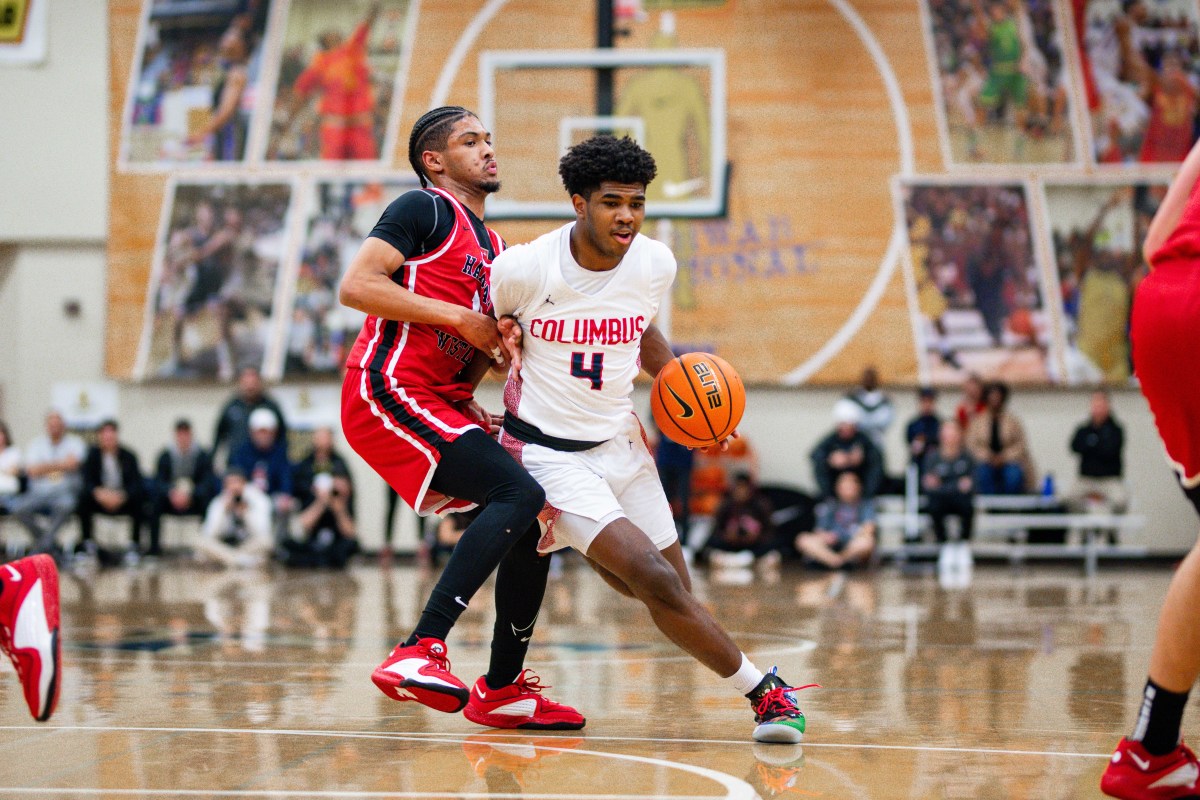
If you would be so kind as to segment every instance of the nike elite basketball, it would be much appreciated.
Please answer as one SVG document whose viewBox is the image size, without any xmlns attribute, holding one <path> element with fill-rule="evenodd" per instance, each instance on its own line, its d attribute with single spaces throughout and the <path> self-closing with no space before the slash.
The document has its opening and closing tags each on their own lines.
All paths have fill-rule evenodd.
<svg viewBox="0 0 1200 800">
<path fill-rule="evenodd" d="M 745 390 L 739 375 L 725 360 L 709 353 L 689 353 L 676 358 L 667 364 L 655 378 L 651 393 L 651 409 L 657 425 L 664 435 L 676 442 L 691 447 L 707 447 L 718 443 L 729 436 L 740 422 L 745 408 Z"/>
</svg>

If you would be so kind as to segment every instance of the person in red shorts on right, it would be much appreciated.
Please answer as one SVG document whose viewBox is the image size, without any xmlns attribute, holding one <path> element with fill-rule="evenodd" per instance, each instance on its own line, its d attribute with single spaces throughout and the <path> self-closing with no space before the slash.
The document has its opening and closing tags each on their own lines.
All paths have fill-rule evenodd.
<svg viewBox="0 0 1200 800">
<path fill-rule="evenodd" d="M 1133 309 L 1131 333 L 1135 369 L 1171 462 L 1179 477 L 1184 491 L 1200 513 L 1200 372 L 1179 367 L 1196 361 L 1196 342 L 1200 340 L 1200 194 L 1196 190 L 1200 169 L 1199 143 L 1190 150 L 1149 227 L 1143 252 L 1153 271 L 1138 287 Z M 1189 692 L 1200 672 L 1200 542 L 1181 563 L 1172 580 L 1162 609 L 1147 681 L 1134 732 L 1120 741 L 1101 780 L 1101 790 L 1110 796 L 1130 800 L 1200 797 L 1200 766 L 1194 753 L 1181 741 L 1181 720 Z"/>
</svg>

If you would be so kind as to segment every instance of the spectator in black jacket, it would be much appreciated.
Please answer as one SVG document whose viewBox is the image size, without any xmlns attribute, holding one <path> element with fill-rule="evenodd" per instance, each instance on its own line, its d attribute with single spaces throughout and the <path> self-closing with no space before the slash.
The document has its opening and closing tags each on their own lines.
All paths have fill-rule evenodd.
<svg viewBox="0 0 1200 800">
<path fill-rule="evenodd" d="M 864 499 L 874 498 L 883 481 L 883 468 L 882 455 L 868 436 L 857 429 L 861 411 L 856 404 L 843 398 L 835 404 L 833 414 L 836 428 L 817 444 L 810 456 L 820 496 L 824 498 L 833 497 L 837 478 L 844 472 L 854 472 L 859 478 Z"/>
<path fill-rule="evenodd" d="M 343 456 L 334 449 L 334 437 L 332 428 L 327 425 L 315 428 L 312 434 L 312 448 L 306 456 L 294 465 L 292 472 L 292 492 L 300 508 L 305 508 L 313 502 L 313 483 L 316 476 L 323 474 L 333 475 L 335 474 L 350 475 L 348 465 Z"/>
<path fill-rule="evenodd" d="M 287 425 L 281 408 L 265 391 L 261 374 L 256 367 L 243 367 L 239 373 L 237 392 L 223 407 L 218 419 L 211 455 L 214 463 L 226 464 L 239 447 L 249 439 L 250 433 L 249 421 L 251 413 L 260 408 L 267 408 L 276 416 L 278 441 L 287 442 Z"/>
<path fill-rule="evenodd" d="M 216 494 L 216 483 L 209 454 L 195 441 L 191 424 L 187 419 L 180 419 L 174 425 L 174 441 L 162 450 L 158 458 L 155 474 L 150 489 L 148 525 L 150 542 L 147 555 L 157 556 L 161 554 L 160 537 L 162 515 L 183 516 L 203 516 L 210 501 Z"/>
<path fill-rule="evenodd" d="M 947 542 L 946 519 L 952 515 L 960 519 L 961 541 L 965 542 L 971 540 L 973 534 L 976 463 L 963 444 L 963 433 L 957 422 L 951 419 L 943 422 L 938 433 L 939 444 L 925 455 L 922 473 L 922 489 L 928 498 L 928 508 L 935 534 L 939 543 Z"/>
<path fill-rule="evenodd" d="M 1096 509 L 1114 513 L 1123 513 L 1129 503 L 1123 476 L 1123 456 L 1124 434 L 1122 427 L 1112 416 L 1109 398 L 1106 392 L 1099 390 L 1092 394 L 1089 420 L 1077 428 L 1072 438 L 1071 450 L 1080 457 L 1079 475 L 1067 502 L 1076 510 Z"/>
<path fill-rule="evenodd" d="M 937 450 L 941 421 L 937 414 L 937 391 L 932 387 L 921 387 L 918 393 L 918 414 L 908 424 L 906 430 L 906 440 L 908 444 L 911 461 L 922 469 L 926 455 Z"/>
<path fill-rule="evenodd" d="M 83 489 L 77 511 L 80 520 L 81 538 L 84 543 L 93 542 L 94 515 L 119 516 L 126 515 L 130 517 L 131 537 L 130 557 L 135 561 L 140 545 L 140 533 L 144 518 L 144 480 L 134 453 L 120 444 L 118 423 L 110 418 L 102 422 L 97 431 L 97 444 L 89 448 L 82 466 Z M 118 558 L 115 554 L 95 548 L 103 563 L 115 562 Z M 95 545 L 84 545 L 91 550 Z"/>
<path fill-rule="evenodd" d="M 766 568 L 777 567 L 781 559 L 771 518 L 773 509 L 770 502 L 758 488 L 747 471 L 735 475 L 732 487 L 714 514 L 712 531 L 703 548 L 713 566 L 746 567 L 758 560 Z"/>
</svg>

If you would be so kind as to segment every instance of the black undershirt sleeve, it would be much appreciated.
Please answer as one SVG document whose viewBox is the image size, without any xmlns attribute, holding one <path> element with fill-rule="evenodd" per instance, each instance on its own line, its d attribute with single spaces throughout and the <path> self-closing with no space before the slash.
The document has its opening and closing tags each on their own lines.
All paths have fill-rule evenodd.
<svg viewBox="0 0 1200 800">
<path fill-rule="evenodd" d="M 419 257 L 434 251 L 443 244 L 454 228 L 454 211 L 445 199 L 431 192 L 412 189 L 391 202 L 368 236 L 378 238 L 392 246 L 407 259 Z"/>
</svg>

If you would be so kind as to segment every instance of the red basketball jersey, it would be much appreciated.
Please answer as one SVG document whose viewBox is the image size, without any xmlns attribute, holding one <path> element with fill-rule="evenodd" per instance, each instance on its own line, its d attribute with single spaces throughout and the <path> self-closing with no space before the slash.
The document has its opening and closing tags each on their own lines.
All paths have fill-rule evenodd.
<svg viewBox="0 0 1200 800">
<path fill-rule="evenodd" d="M 392 321 L 372 315 L 366 319 L 345 366 L 382 373 L 393 378 L 402 386 L 420 386 L 445 397 L 452 402 L 470 397 L 473 388 L 461 380 L 459 373 L 473 359 L 475 348 L 450 327 L 440 328 L 429 324 Z M 407 260 L 392 277 L 395 282 L 416 294 L 441 300 L 488 314 L 492 311 L 489 285 L 491 262 L 485 246 L 479 242 L 466 210 L 449 192 L 434 187 L 426 190 L 447 198 L 455 211 L 455 226 L 441 247 L 425 256 Z M 487 231 L 493 251 L 498 254 L 505 248 L 502 238 L 489 227 Z"/>
</svg>

